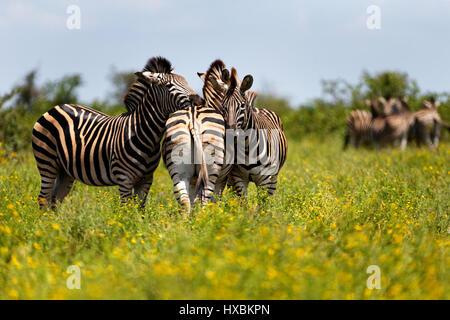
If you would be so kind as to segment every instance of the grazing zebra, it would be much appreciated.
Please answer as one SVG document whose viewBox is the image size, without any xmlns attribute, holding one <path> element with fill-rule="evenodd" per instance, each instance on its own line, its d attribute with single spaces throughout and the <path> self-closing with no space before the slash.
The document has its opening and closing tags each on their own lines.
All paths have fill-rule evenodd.
<svg viewBox="0 0 450 320">
<path fill-rule="evenodd" d="M 361 144 L 365 144 L 370 142 L 370 129 L 372 121 L 372 116 L 370 112 L 363 110 L 355 110 L 350 113 L 347 119 L 347 127 L 344 144 L 344 148 L 345 150 L 350 142 L 357 149 Z"/>
<path fill-rule="evenodd" d="M 401 113 L 386 115 L 384 111 L 379 109 L 378 101 L 373 100 L 370 104 L 372 115 L 372 120 L 370 128 L 370 137 L 375 149 L 388 144 L 392 144 L 395 146 L 400 146 L 403 151 L 407 147 L 408 135 L 411 125 L 411 119 L 408 115 Z"/>
<path fill-rule="evenodd" d="M 255 92 L 244 92 L 252 85 L 253 79 L 249 74 L 240 82 L 237 76 L 236 69 L 232 68 L 230 83 L 223 102 L 224 117 L 230 128 L 236 128 L 235 135 L 237 139 L 235 154 L 227 154 L 227 163 L 230 158 L 235 159 L 228 182 L 239 195 L 246 196 L 249 182 L 254 182 L 257 186 L 267 190 L 269 195 L 273 195 L 276 189 L 278 174 L 286 159 L 287 143 L 280 118 L 273 112 L 266 109 L 259 109 L 254 107 L 254 102 L 257 95 Z M 227 130 L 227 152 L 229 143 L 234 143 L 234 139 L 230 141 Z M 241 99 L 245 94 L 245 101 Z"/>
<path fill-rule="evenodd" d="M 440 103 L 433 99 L 423 101 L 421 109 L 414 113 L 415 123 L 414 125 L 416 142 L 419 147 L 422 143 L 429 147 L 433 148 L 437 148 L 439 143 L 441 125 L 450 130 L 450 125 L 444 122 L 441 118 L 437 110 Z"/>
<path fill-rule="evenodd" d="M 41 190 L 38 197 L 41 208 L 45 208 L 49 205 L 54 205 L 57 200 L 61 202 L 69 192 L 75 179 L 91 186 L 107 186 L 118 185 L 121 201 L 124 202 L 131 198 L 133 188 L 143 208 L 153 177 L 153 173 L 160 161 L 160 142 L 169 114 L 181 108 L 191 106 L 190 100 L 195 94 L 183 77 L 174 73 L 170 62 L 163 57 L 156 57 L 149 60 L 142 72 L 136 72 L 137 79 L 129 89 L 124 99 L 128 111 L 118 116 L 109 116 L 93 109 L 75 104 L 64 104 L 56 106 L 39 118 L 34 126 L 32 136 L 32 146 L 38 169 L 41 176 Z"/>
<path fill-rule="evenodd" d="M 224 151 L 225 125 L 223 117 L 219 111 L 207 106 L 196 105 L 184 110 L 179 110 L 172 114 L 166 124 L 166 134 L 162 148 L 163 160 L 173 182 L 175 196 L 184 209 L 189 213 L 192 205 L 196 198 L 200 198 L 203 205 L 211 199 L 215 187 L 216 181 L 220 174 L 224 158 Z"/>
</svg>

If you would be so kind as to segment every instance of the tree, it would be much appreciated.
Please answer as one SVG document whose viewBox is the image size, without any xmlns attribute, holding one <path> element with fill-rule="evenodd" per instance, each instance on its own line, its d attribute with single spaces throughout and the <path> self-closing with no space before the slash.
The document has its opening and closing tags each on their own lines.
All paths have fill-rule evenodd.
<svg viewBox="0 0 450 320">
<path fill-rule="evenodd" d="M 409 78 L 407 73 L 387 71 L 378 73 L 372 75 L 367 71 L 363 71 L 362 78 L 363 83 L 367 89 L 366 94 L 366 98 L 377 98 L 381 96 L 385 97 L 387 99 L 391 98 L 407 96 L 415 98 L 419 92 L 419 88 L 416 81 Z"/>
<path fill-rule="evenodd" d="M 36 87 L 37 70 L 35 69 L 26 74 L 23 84 L 18 86 L 14 91 L 17 93 L 17 97 L 16 104 L 25 106 L 27 111 L 32 111 L 33 104 L 40 94 L 40 90 Z"/>
<path fill-rule="evenodd" d="M 69 103 L 77 103 L 78 97 L 76 91 L 79 86 L 83 84 L 82 79 L 80 74 L 75 74 L 71 75 L 63 76 L 60 80 L 52 81 L 48 82 L 45 86 L 45 92 L 49 101 L 54 105 Z"/>
</svg>

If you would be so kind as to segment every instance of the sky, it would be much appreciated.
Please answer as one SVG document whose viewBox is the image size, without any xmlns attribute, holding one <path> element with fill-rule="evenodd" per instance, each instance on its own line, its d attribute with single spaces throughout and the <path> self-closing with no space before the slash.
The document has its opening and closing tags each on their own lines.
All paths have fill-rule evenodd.
<svg viewBox="0 0 450 320">
<path fill-rule="evenodd" d="M 295 106 L 322 95 L 320 80 L 341 78 L 355 84 L 364 69 L 373 72 L 388 70 L 408 72 L 423 91 L 450 91 L 450 0 L 405 0 L 279 1 L 251 0 L 207 1 L 155 0 L 99 1 L 75 0 L 42 1 L 2 0 L 0 4 L 0 94 L 4 94 L 33 68 L 38 68 L 40 83 L 74 73 L 80 73 L 85 81 L 79 92 L 80 101 L 105 100 L 111 92 L 110 71 L 113 65 L 117 70 L 141 70 L 150 56 L 162 55 L 171 61 L 176 73 L 183 75 L 194 90 L 201 92 L 202 83 L 195 72 L 205 72 L 213 60 L 220 57 L 228 67 L 236 67 L 241 78 L 250 73 L 254 78 L 253 90 L 275 93 L 288 99 Z M 380 29 L 369 29 L 366 24 L 371 15 L 366 8 L 374 4 L 380 9 Z M 80 9 L 80 29 L 69 29 L 66 22 L 72 14 L 66 10 L 74 4 Z"/>
</svg>

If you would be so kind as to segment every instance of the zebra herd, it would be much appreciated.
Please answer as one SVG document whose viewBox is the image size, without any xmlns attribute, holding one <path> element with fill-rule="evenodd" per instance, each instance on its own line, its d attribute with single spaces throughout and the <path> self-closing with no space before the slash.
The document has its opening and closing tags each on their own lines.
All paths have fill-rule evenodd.
<svg viewBox="0 0 450 320">
<path fill-rule="evenodd" d="M 387 98 L 381 97 L 377 99 L 366 100 L 366 105 L 370 108 L 370 112 L 363 110 L 356 110 L 351 112 L 347 119 L 347 126 L 344 144 L 344 150 L 350 142 L 356 149 L 363 144 L 371 144 L 376 148 L 382 147 L 390 144 L 405 149 L 409 140 L 415 139 L 418 146 L 423 144 L 433 149 L 438 148 L 441 126 L 450 129 L 450 125 L 442 120 L 438 112 L 439 101 L 433 99 L 425 100 L 422 105 L 421 109 L 415 112 L 411 112 L 405 97 L 399 98 Z"/>
<path fill-rule="evenodd" d="M 128 112 L 115 116 L 110 116 L 90 108 L 74 104 L 63 104 L 54 107 L 39 118 L 33 128 L 32 139 L 33 151 L 41 178 L 41 189 L 38 197 L 40 208 L 54 207 L 67 196 L 75 180 L 94 186 L 107 186 L 118 185 L 122 203 L 137 197 L 143 209 L 153 178 L 153 174 L 159 164 L 161 155 L 172 179 L 176 198 L 186 211 L 190 211 L 192 203 L 199 199 L 202 204 L 219 199 L 226 185 L 232 187 L 238 195 L 246 197 L 248 183 L 253 182 L 272 196 L 276 188 L 278 173 L 286 160 L 287 144 L 280 119 L 273 111 L 254 107 L 256 92 L 249 91 L 254 79 L 248 74 L 241 82 L 234 67 L 230 73 L 221 60 L 214 61 L 205 73 L 197 73 L 204 83 L 202 98 L 193 91 L 183 77 L 174 73 L 171 63 L 163 57 L 154 57 L 149 60 L 141 72 L 135 72 L 136 78 L 123 99 Z"/>
</svg>

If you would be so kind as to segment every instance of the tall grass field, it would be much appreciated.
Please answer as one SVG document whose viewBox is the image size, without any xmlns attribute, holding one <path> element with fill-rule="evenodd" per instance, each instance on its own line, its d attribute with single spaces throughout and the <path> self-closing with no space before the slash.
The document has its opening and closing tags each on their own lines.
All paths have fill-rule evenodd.
<svg viewBox="0 0 450 320">
<path fill-rule="evenodd" d="M 450 143 L 442 143 L 436 152 L 411 146 L 405 151 L 386 149 L 379 151 L 367 149 L 342 151 L 342 139 L 336 137 L 320 143 L 307 138 L 299 142 L 289 141 L 288 159 L 281 172 L 275 196 L 267 200 L 252 184 L 247 199 L 240 199 L 227 189 L 220 202 L 203 207 L 196 206 L 190 216 L 180 213 L 167 170 L 160 163 L 143 213 L 133 201 L 124 206 L 120 205 L 117 187 L 90 187 L 76 182 L 70 194 L 56 211 L 41 212 L 37 206 L 40 178 L 31 152 L 10 153 L 0 148 L 0 299 L 424 299 L 450 299 Z M 379 289 L 369 285 L 374 268 L 378 271 Z M 79 288 L 71 286 L 72 270 L 79 270 Z"/>
</svg>

